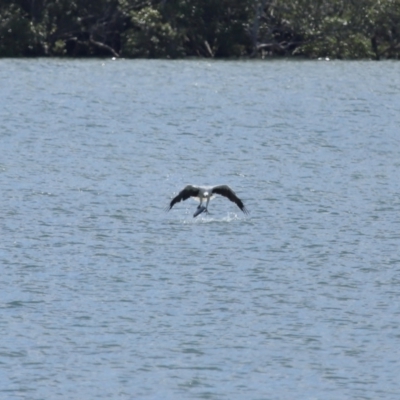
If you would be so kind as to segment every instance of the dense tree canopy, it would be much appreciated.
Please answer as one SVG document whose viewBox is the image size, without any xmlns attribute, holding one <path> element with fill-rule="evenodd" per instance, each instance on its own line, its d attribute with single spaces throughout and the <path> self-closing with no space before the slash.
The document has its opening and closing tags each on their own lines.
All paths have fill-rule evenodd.
<svg viewBox="0 0 400 400">
<path fill-rule="evenodd" d="M 0 56 L 6 57 L 25 56 L 95 56 L 173 58 L 190 56 L 213 57 L 248 57 L 289 56 L 345 58 L 400 58 L 400 0 L 177 0 L 2 0 L 0 4 Z"/>
</svg>

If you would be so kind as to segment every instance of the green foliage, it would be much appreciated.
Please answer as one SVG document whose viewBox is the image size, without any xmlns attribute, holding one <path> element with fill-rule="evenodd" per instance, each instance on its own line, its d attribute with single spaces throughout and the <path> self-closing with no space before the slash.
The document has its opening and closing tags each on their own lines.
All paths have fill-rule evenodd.
<svg viewBox="0 0 400 400">
<path fill-rule="evenodd" d="M 296 38 L 291 54 L 300 54 L 309 57 L 354 58 L 379 58 L 385 54 L 393 57 L 395 53 L 399 54 L 400 24 L 400 0 L 355 0 L 351 1 L 345 0 L 321 0 L 317 1 L 297 0 L 288 3 L 282 0 L 276 2 L 272 12 L 276 20 L 285 21 L 285 28 L 286 34 L 292 31 L 292 37 Z M 385 46 L 393 51 L 384 50 Z"/>
<path fill-rule="evenodd" d="M 359 30 L 355 29 L 353 23 L 345 17 L 327 16 L 321 20 L 317 30 L 308 35 L 304 35 L 305 39 L 304 44 L 299 46 L 296 51 L 310 57 L 316 57 L 351 58 L 369 58 L 373 57 L 370 39 Z"/>
<path fill-rule="evenodd" d="M 33 23 L 26 18 L 24 12 L 16 4 L 11 4 L 7 7 L 3 7 L 0 11 L 0 56 L 4 57 L 27 56 L 36 54 L 40 50 L 37 38 L 38 34 L 36 27 Z"/>
<path fill-rule="evenodd" d="M 182 44 L 182 35 L 175 29 L 171 25 L 167 20 L 166 22 L 158 10 L 151 7 L 147 7 L 130 13 L 130 20 L 131 28 L 127 29 L 122 36 L 122 54 L 127 57 L 146 57 L 150 58 L 165 57 L 178 57 L 184 55 Z"/>
<path fill-rule="evenodd" d="M 25 56 L 96 56 L 170 58 L 190 56 L 211 57 L 274 56 L 278 55 L 293 56 L 343 58 L 400 58 L 400 0 L 169 0 L 1 0 L 0 5 L 0 56 L 6 57 Z"/>
<path fill-rule="evenodd" d="M 165 15 L 183 30 L 184 34 L 187 39 L 186 44 L 186 53 L 189 55 L 198 55 L 210 57 L 224 57 L 245 55 L 250 47 L 250 39 L 248 33 L 248 24 L 252 14 L 254 0 L 205 0 L 201 2 L 194 0 L 182 0 L 174 2 L 167 3 L 163 11 Z"/>
</svg>

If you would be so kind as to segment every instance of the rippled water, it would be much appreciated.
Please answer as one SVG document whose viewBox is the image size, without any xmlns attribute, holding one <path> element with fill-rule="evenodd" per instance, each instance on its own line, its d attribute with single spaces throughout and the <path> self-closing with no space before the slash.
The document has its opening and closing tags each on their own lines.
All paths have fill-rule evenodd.
<svg viewBox="0 0 400 400">
<path fill-rule="evenodd" d="M 346 399 L 399 399 L 400 362 L 400 177 L 400 79 L 397 62 L 263 62 L 40 60 L 0 60 L 0 182 L 1 242 L 0 397 L 10 399 Z M 251 212 L 248 217 L 226 199 L 217 198 L 210 203 L 210 214 L 191 218 L 197 204 L 191 200 L 176 205 L 168 214 L 164 210 L 171 198 L 186 184 L 230 184 Z"/>
</svg>

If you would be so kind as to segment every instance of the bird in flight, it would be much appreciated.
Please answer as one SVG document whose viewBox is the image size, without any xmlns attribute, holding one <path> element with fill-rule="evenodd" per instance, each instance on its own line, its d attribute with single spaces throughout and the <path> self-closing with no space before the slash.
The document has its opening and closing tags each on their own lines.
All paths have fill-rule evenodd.
<svg viewBox="0 0 400 400">
<path fill-rule="evenodd" d="M 167 208 L 167 211 L 171 210 L 174 205 L 179 202 L 186 200 L 190 197 L 197 198 L 200 202 L 199 206 L 193 216 L 196 217 L 204 211 L 208 213 L 208 205 L 210 200 L 214 198 L 216 194 L 222 195 L 227 198 L 231 201 L 235 203 L 246 215 L 248 212 L 241 199 L 239 199 L 233 190 L 227 185 L 207 186 L 202 186 L 188 185 L 178 193 L 178 195 L 173 198 Z M 204 201 L 206 201 L 206 205 L 202 206 Z"/>
</svg>

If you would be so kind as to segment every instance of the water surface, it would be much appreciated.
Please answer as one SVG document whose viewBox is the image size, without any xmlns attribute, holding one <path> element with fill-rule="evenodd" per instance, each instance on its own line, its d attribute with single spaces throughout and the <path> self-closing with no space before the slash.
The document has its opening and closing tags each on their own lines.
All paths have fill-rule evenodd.
<svg viewBox="0 0 400 400">
<path fill-rule="evenodd" d="M 176 61 L 78 60 L 4 60 L 0 60 L 0 185 L 1 239 L 0 322 L 0 396 L 9 399 L 294 399 L 399 399 L 400 362 L 400 216 L 400 79 L 397 62 Z M 186 184 L 230 184 L 251 212 L 248 218 L 228 200 L 218 197 L 210 203 L 210 214 L 191 218 L 197 204 L 191 200 L 177 204 L 168 214 L 164 210 L 171 198 Z"/>
</svg>

